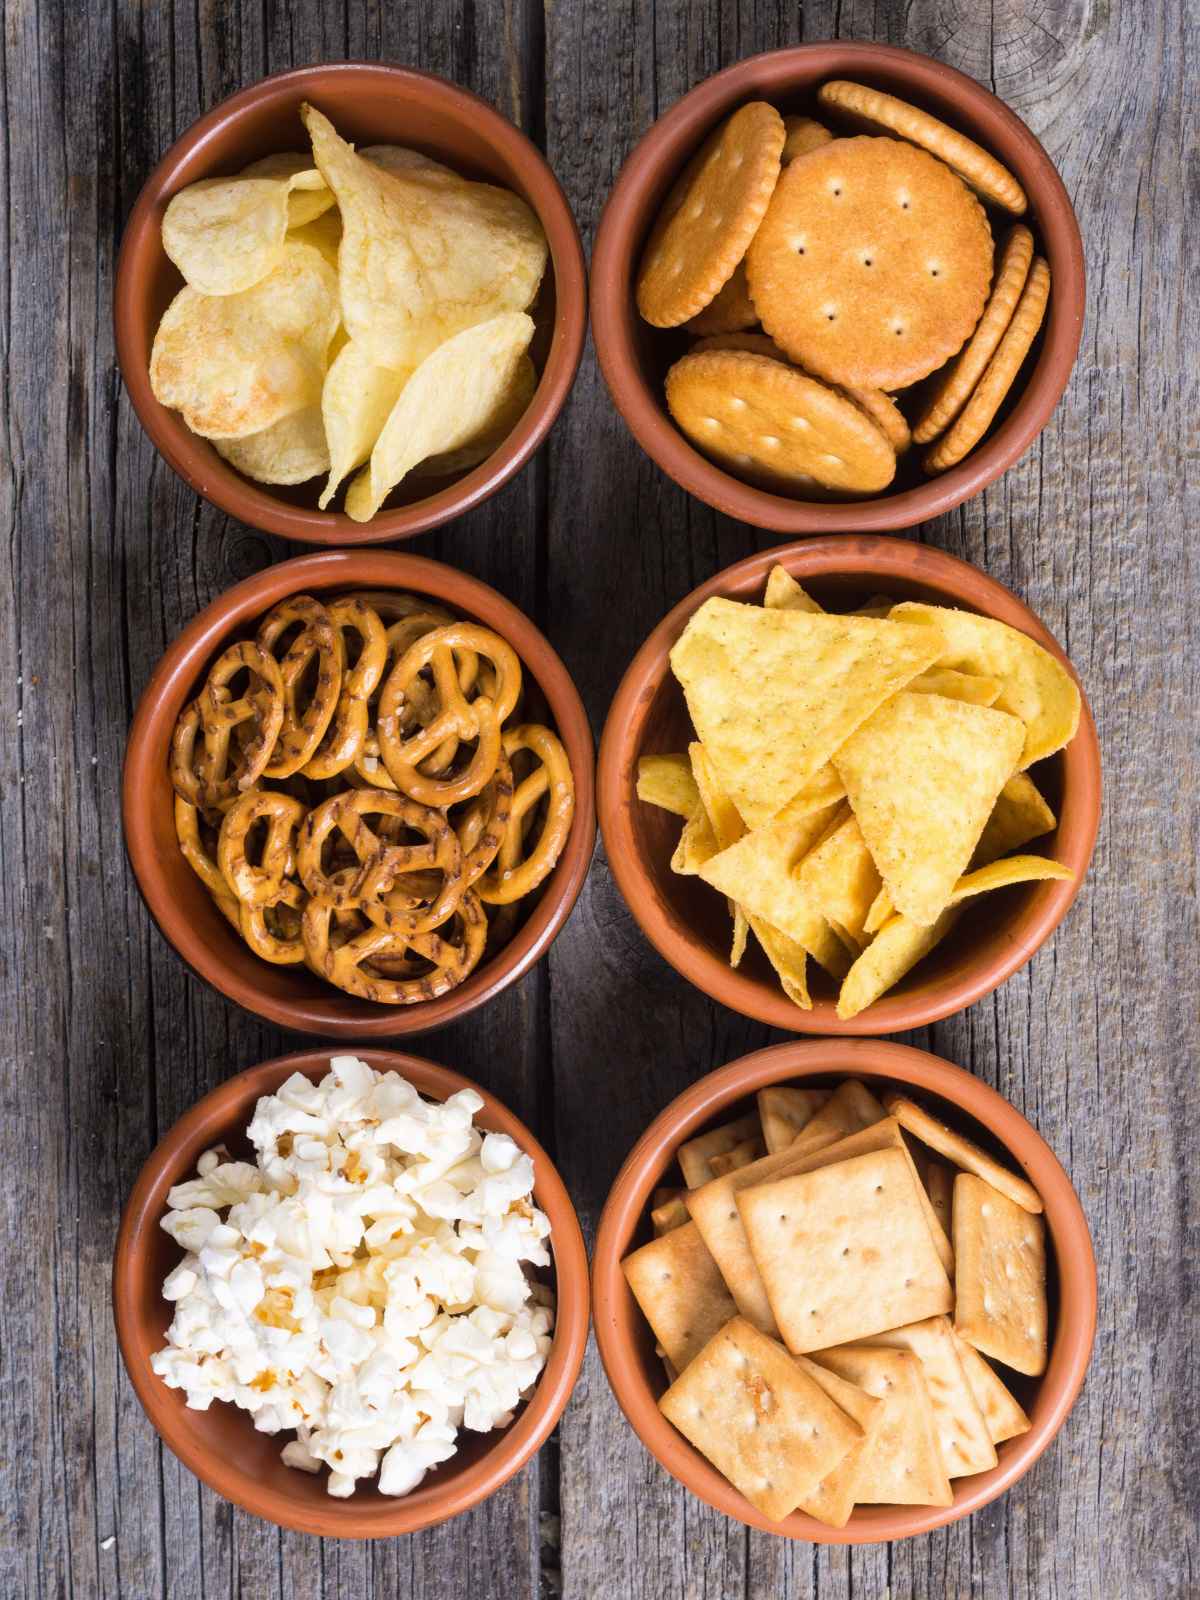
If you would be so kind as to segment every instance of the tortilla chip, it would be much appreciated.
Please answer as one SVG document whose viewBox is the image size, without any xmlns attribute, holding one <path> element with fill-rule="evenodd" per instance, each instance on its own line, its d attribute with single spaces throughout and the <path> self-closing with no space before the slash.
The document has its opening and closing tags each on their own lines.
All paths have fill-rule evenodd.
<svg viewBox="0 0 1200 1600">
<path fill-rule="evenodd" d="M 854 956 L 867 941 L 866 920 L 881 889 L 880 876 L 855 816 L 850 814 L 804 857 L 796 871 L 796 876 L 812 902 L 830 923 L 845 931 Z"/>
<path fill-rule="evenodd" d="M 948 698 L 989 706 L 996 702 L 1003 690 L 1003 685 L 999 679 L 961 672 L 951 668 L 933 667 L 912 681 L 908 687 L 913 692 L 942 694 Z"/>
<path fill-rule="evenodd" d="M 1024 725 L 1011 714 L 934 695 L 898 692 L 844 743 L 834 758 L 864 838 L 898 911 L 923 927 L 934 924 L 967 866 L 1000 791 L 1014 770 L 1024 742 Z"/>
<path fill-rule="evenodd" d="M 760 918 L 750 915 L 748 921 L 759 943 L 776 973 L 786 996 L 802 1009 L 809 1010 L 812 1004 L 807 982 L 806 967 L 806 950 L 802 945 Z"/>
<path fill-rule="evenodd" d="M 1053 830 L 1057 825 L 1055 815 L 1026 773 L 1016 773 L 1005 785 L 1000 794 L 977 847 L 972 865 L 979 865 L 998 859 Z"/>
<path fill-rule="evenodd" d="M 722 790 L 714 774 L 707 754 L 701 744 L 693 743 L 689 747 L 693 776 L 717 846 L 722 852 L 745 833 L 745 825 L 736 808 Z M 748 938 L 748 924 L 746 914 L 736 900 L 730 898 L 728 902 L 733 924 L 730 964 L 735 970 L 743 960 Z"/>
<path fill-rule="evenodd" d="M 976 895 L 1025 882 L 1049 880 L 1070 880 L 1075 876 L 1070 868 L 1052 859 L 1034 855 L 1021 855 L 1003 858 L 973 871 L 958 879 L 951 896 L 951 905 Z"/>
<path fill-rule="evenodd" d="M 636 790 L 639 799 L 670 811 L 685 819 L 690 819 L 700 804 L 699 792 L 696 786 L 689 757 L 682 753 L 643 756 L 639 759 Z"/>
<path fill-rule="evenodd" d="M 957 907 L 948 907 L 930 927 L 921 926 L 902 916 L 894 916 L 883 927 L 851 967 L 842 983 L 837 1002 L 837 1015 L 843 1021 L 857 1015 L 897 984 L 943 937 L 960 913 Z"/>
<path fill-rule="evenodd" d="M 683 827 L 670 864 L 673 871 L 681 875 L 696 875 L 703 864 L 718 852 L 718 846 L 706 813 L 702 804 L 698 802 L 696 808 Z"/>
<path fill-rule="evenodd" d="M 873 936 L 895 913 L 887 888 L 882 886 L 865 919 L 863 930 L 865 934 Z"/>
<path fill-rule="evenodd" d="M 825 611 L 782 566 L 776 565 L 771 571 L 768 577 L 763 600 L 764 607 L 775 609 L 788 609 L 814 614 Z"/>
<path fill-rule="evenodd" d="M 1003 683 L 1003 692 L 995 703 L 997 709 L 1019 716 L 1027 730 L 1020 765 L 1022 770 L 1065 746 L 1076 733 L 1080 712 L 1080 692 L 1071 674 L 1051 653 L 1024 634 L 1002 622 L 954 609 L 909 602 L 892 607 L 891 619 L 937 627 L 945 642 L 937 665 L 968 673 L 994 677 Z"/>
<path fill-rule="evenodd" d="M 813 778 L 846 740 L 877 708 L 933 662 L 943 647 L 939 631 L 931 628 L 905 628 L 886 621 L 764 608 L 712 597 L 693 616 L 671 653 L 672 667 L 685 692 L 691 717 L 720 783 L 749 827 L 766 824 Z"/>
</svg>

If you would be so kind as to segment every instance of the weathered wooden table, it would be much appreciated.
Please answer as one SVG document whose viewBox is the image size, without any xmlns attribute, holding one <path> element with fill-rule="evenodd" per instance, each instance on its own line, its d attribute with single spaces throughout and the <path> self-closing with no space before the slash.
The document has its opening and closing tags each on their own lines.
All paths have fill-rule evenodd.
<svg viewBox="0 0 1200 1600">
<path fill-rule="evenodd" d="M 0 327 L 6 360 L 0 504 L 8 576 L 0 594 L 5 1042 L 0 1191 L 7 1262 L 0 1299 L 0 1597 L 513 1597 L 944 1596 L 1125 1600 L 1199 1594 L 1197 1318 L 1200 990 L 1196 893 L 1200 582 L 1190 544 L 1199 517 L 1197 277 L 1182 229 L 1195 189 L 1197 15 L 1178 0 L 948 0 L 610 4 L 595 0 L 396 0 L 393 4 L 6 0 L 0 62 L 4 196 Z M 618 1412 L 593 1352 L 554 1442 L 487 1506 L 427 1535 L 366 1546 L 285 1534 L 220 1502 L 160 1447 L 123 1374 L 112 1329 L 108 1272 L 120 1206 L 152 1142 L 199 1096 L 231 1072 L 293 1045 L 195 983 L 149 923 L 123 857 L 117 793 L 124 738 L 136 698 L 167 641 L 209 598 L 287 550 L 200 502 L 154 454 L 121 391 L 109 307 L 118 240 L 137 189 L 164 148 L 203 110 L 268 71 L 317 60 L 367 56 L 429 67 L 479 91 L 543 145 L 588 240 L 624 156 L 658 113 L 713 70 L 760 49 L 835 35 L 905 44 L 947 60 L 990 85 L 1027 119 L 1059 165 L 1080 214 L 1091 269 L 1084 345 L 1064 402 L 1028 457 L 982 497 L 914 535 L 979 563 L 1026 598 L 1073 655 L 1097 715 L 1106 763 L 1105 821 L 1088 885 L 1057 938 L 995 996 L 913 1040 L 975 1071 L 1016 1101 L 1068 1165 L 1092 1224 L 1102 1284 L 1098 1341 L 1086 1388 L 1055 1447 L 1009 1495 L 971 1520 L 892 1548 L 818 1549 L 752 1533 L 692 1500 L 644 1452 Z M 773 1036 L 709 1003 L 656 958 L 624 909 L 600 851 L 579 907 L 546 961 L 486 1010 L 414 1047 L 481 1078 L 533 1124 L 555 1155 L 589 1231 L 635 1134 L 683 1085 Z M 645 459 L 612 409 L 589 351 L 567 412 L 540 457 L 497 500 L 416 547 L 484 577 L 539 619 L 574 673 L 598 731 L 623 667 L 662 612 L 705 576 L 769 541 L 690 500 Z"/>
</svg>

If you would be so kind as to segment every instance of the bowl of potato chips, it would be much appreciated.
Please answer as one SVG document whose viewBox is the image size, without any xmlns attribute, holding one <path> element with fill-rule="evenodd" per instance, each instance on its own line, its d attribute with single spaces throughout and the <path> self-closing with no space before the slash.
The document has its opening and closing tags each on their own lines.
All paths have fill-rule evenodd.
<svg viewBox="0 0 1200 1600">
<path fill-rule="evenodd" d="M 617 1400 L 645 1447 L 693 1494 L 746 1525 L 813 1543 L 868 1544 L 923 1533 L 977 1511 L 1011 1488 L 1050 1446 L 1076 1400 L 1090 1360 L 1097 1310 L 1096 1266 L 1088 1225 L 1070 1178 L 1048 1145 L 1013 1105 L 958 1065 L 887 1040 L 826 1040 L 787 1043 L 756 1052 L 707 1075 L 669 1105 L 642 1135 L 617 1176 L 601 1216 L 593 1259 L 593 1315 L 599 1351 Z"/>
<path fill-rule="evenodd" d="M 545 160 L 523 134 L 470 92 L 422 72 L 379 64 L 341 63 L 283 72 L 235 95 L 200 120 L 167 152 L 140 193 L 123 238 L 114 298 L 117 350 L 124 380 L 144 428 L 171 466 L 209 501 L 245 522 L 302 543 L 355 544 L 409 537 L 456 517 L 492 494 L 529 460 L 560 412 L 578 368 L 586 326 L 586 277 L 580 241 L 568 204 Z"/>
<path fill-rule="evenodd" d="M 600 823 L 612 872 L 637 922 L 663 956 L 707 994 L 747 1016 L 800 1033 L 876 1034 L 923 1026 L 971 1005 L 1025 964 L 1065 916 L 1086 874 L 1100 821 L 1100 759 L 1094 724 L 1071 664 L 1039 620 L 1005 587 L 946 553 L 899 539 L 862 535 L 800 542 L 749 558 L 712 578 L 673 608 L 635 656 L 613 701 L 601 743 L 598 777 Z"/>
</svg>

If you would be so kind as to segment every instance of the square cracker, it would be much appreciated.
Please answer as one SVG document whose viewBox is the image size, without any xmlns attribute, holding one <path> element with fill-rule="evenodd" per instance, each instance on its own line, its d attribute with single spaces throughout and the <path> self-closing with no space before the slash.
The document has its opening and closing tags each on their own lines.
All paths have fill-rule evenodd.
<svg viewBox="0 0 1200 1600">
<path fill-rule="evenodd" d="M 1042 1218 L 1025 1210 L 979 1177 L 961 1172 L 954 1182 L 953 1217 L 956 1270 L 954 1325 L 960 1336 L 980 1351 L 1027 1375 L 1036 1376 L 1044 1372 L 1047 1361 L 1048 1320 L 1044 1226 Z"/>
<path fill-rule="evenodd" d="M 934 1416 L 935 1429 L 946 1474 L 951 1478 L 982 1472 L 996 1465 L 997 1457 L 987 1424 L 963 1368 L 949 1319 L 939 1316 L 871 1336 L 871 1345 L 911 1351 L 920 1362 Z"/>
<path fill-rule="evenodd" d="M 817 1520 L 834 1527 L 842 1527 L 848 1521 L 856 1502 L 856 1488 L 861 1467 L 873 1447 L 886 1415 L 884 1401 L 804 1356 L 796 1356 L 794 1361 L 815 1380 L 835 1403 L 863 1429 L 864 1437 L 800 1504 L 800 1508 Z"/>
<path fill-rule="evenodd" d="M 797 1142 L 805 1150 L 813 1150 L 847 1136 L 882 1120 L 887 1114 L 880 1102 L 857 1080 L 850 1079 L 843 1082 L 820 1111 L 816 1113 L 798 1137 Z"/>
<path fill-rule="evenodd" d="M 1033 1213 L 1043 1212 L 1043 1202 L 1033 1186 L 1008 1170 L 972 1141 L 952 1130 L 914 1102 L 902 1096 L 890 1094 L 884 1097 L 888 1109 L 909 1132 L 950 1161 L 954 1165 L 981 1178 L 1003 1193 L 1016 1204 Z"/>
<path fill-rule="evenodd" d="M 772 1521 L 781 1521 L 829 1475 L 863 1435 L 863 1431 L 782 1348 L 743 1319 L 735 1318 L 717 1333 L 658 1402 L 663 1413 L 753 1505 Z"/>
<path fill-rule="evenodd" d="M 997 1444 L 1028 1431 L 1031 1426 L 1028 1416 L 989 1363 L 952 1329 L 952 1335 L 968 1382 L 983 1415 L 993 1444 Z"/>
<path fill-rule="evenodd" d="M 807 1172 L 869 1152 L 892 1148 L 900 1150 L 908 1160 L 908 1152 L 896 1120 L 887 1118 L 818 1150 L 806 1150 L 796 1143 L 737 1172 L 718 1179 L 686 1195 L 687 1204 L 742 1314 L 763 1331 L 775 1335 L 778 1330 L 752 1254 L 734 1196 L 741 1190 L 793 1174 Z M 941 1233 L 914 1171 L 913 1184 L 941 1260 L 949 1272 L 953 1259 L 950 1241 Z"/>
<path fill-rule="evenodd" d="M 908 1504 L 950 1506 L 954 1496 L 945 1470 L 935 1432 L 933 1412 L 919 1361 L 911 1352 L 877 1347 L 845 1347 L 820 1352 L 817 1363 L 885 1401 L 885 1415 L 870 1451 L 860 1467 L 855 1496 L 862 1504 Z"/>
<path fill-rule="evenodd" d="M 621 1262 L 625 1277 L 658 1342 L 676 1369 L 682 1371 L 724 1323 L 736 1314 L 736 1308 L 695 1224 L 690 1223 L 666 1233 L 635 1251 Z"/>
<path fill-rule="evenodd" d="M 710 1166 L 712 1156 L 726 1154 L 750 1138 L 759 1136 L 761 1130 L 757 1112 L 752 1112 L 718 1128 L 712 1129 L 681 1145 L 676 1154 L 688 1189 L 696 1188 L 711 1180 L 714 1174 Z"/>
<path fill-rule="evenodd" d="M 905 1153 L 887 1148 L 743 1191 L 736 1198 L 751 1251 L 777 1324 L 789 1349 L 797 1354 L 827 1348 L 951 1310 L 953 1298 L 949 1282 L 933 1243 Z"/>
<path fill-rule="evenodd" d="M 679 1227 L 686 1225 L 690 1220 L 690 1214 L 682 1199 L 683 1191 L 662 1191 L 663 1196 L 654 1206 L 650 1213 L 651 1223 L 654 1234 L 658 1237 Z"/>
<path fill-rule="evenodd" d="M 758 1091 L 757 1102 L 767 1154 L 772 1154 L 789 1146 L 830 1098 L 830 1091 L 821 1089 L 806 1090 L 783 1086 L 770 1086 Z"/>
<path fill-rule="evenodd" d="M 953 1169 L 940 1162 L 929 1161 L 926 1166 L 925 1185 L 931 1206 L 940 1225 L 949 1237 L 952 1232 L 952 1195 L 955 1175 Z"/>
<path fill-rule="evenodd" d="M 735 1146 L 727 1152 L 711 1156 L 709 1165 L 714 1176 L 720 1176 L 749 1165 L 767 1153 L 762 1137 L 754 1136 Z"/>
</svg>

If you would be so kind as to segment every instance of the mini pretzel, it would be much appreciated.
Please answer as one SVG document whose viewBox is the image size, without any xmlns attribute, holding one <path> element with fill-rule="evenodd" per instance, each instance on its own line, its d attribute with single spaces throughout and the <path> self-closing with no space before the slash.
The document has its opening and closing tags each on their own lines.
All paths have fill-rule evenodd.
<svg viewBox="0 0 1200 1600">
<path fill-rule="evenodd" d="M 452 914 L 464 892 L 463 859 L 457 836 L 445 817 L 402 796 L 369 789 L 352 790 L 330 799 L 310 813 L 301 830 L 297 855 L 300 878 L 311 896 L 328 899 L 334 909 L 363 909 L 387 932 L 421 933 L 437 927 Z M 321 864 L 325 845 L 335 826 L 352 849 L 360 865 L 356 872 L 328 875 Z M 418 845 L 385 844 L 363 819 L 370 815 L 398 817 L 408 829 L 423 835 L 425 842 Z M 432 898 L 397 887 L 396 879 L 433 870 L 441 873 L 441 889 Z"/>
<path fill-rule="evenodd" d="M 339 942 L 331 935 L 330 924 L 335 908 L 329 895 L 318 895 L 310 899 L 303 912 L 302 929 L 307 958 L 312 969 L 345 991 L 382 1004 L 409 1004 L 437 997 L 460 984 L 479 961 L 486 939 L 487 919 L 476 895 L 465 894 L 455 916 L 461 927 L 461 943 L 455 943 L 432 932 L 410 938 L 376 925 Z M 414 975 L 388 979 L 371 965 L 376 958 L 405 964 L 400 970 Z M 418 975 L 408 955 L 410 950 L 433 968 Z"/>
<path fill-rule="evenodd" d="M 338 599 L 326 608 L 335 632 L 352 631 L 359 635 L 362 646 L 357 662 L 343 673 L 340 696 L 325 737 L 302 770 L 309 778 L 322 779 L 335 776 L 351 764 L 360 750 L 369 725 L 368 703 L 380 683 L 387 661 L 387 638 L 383 623 L 376 611 L 359 599 Z"/>
<path fill-rule="evenodd" d="M 464 858 L 465 881 L 468 886 L 474 884 L 493 862 L 506 835 L 512 810 L 513 796 L 513 778 L 511 765 L 502 747 L 496 770 L 482 792 L 470 801 L 455 826 Z"/>
<path fill-rule="evenodd" d="M 310 596 L 302 595 L 287 598 L 270 612 L 258 628 L 257 643 L 273 655 L 276 642 L 295 623 L 303 624 L 300 633 L 293 640 L 279 666 L 284 686 L 284 721 L 273 756 L 263 773 L 267 778 L 286 779 L 306 765 L 318 747 L 335 712 L 341 689 L 345 655 L 341 633 L 332 626 L 327 609 Z M 318 658 L 317 680 L 308 705 L 301 715 L 297 707 L 298 694 L 314 657 Z"/>
<path fill-rule="evenodd" d="M 388 654 L 385 681 L 392 668 L 417 640 L 450 620 L 438 607 L 402 611 L 397 606 L 398 618 L 387 629 Z M 419 677 L 413 683 L 400 714 L 400 725 L 404 733 L 410 732 L 418 725 L 427 726 L 438 712 L 437 689 Z M 355 758 L 355 769 L 365 781 L 393 792 L 396 788 L 380 758 L 378 740 L 374 732 L 369 730 L 363 748 Z M 428 774 L 441 774 L 452 764 L 457 754 L 459 740 L 453 736 L 443 742 L 422 764 L 422 770 Z M 459 686 L 464 696 L 470 695 L 479 673 L 479 658 L 474 651 L 455 652 Z M 399 596 L 398 600 L 412 601 L 412 597 Z"/>
<path fill-rule="evenodd" d="M 225 814 L 219 834 L 217 860 L 226 886 L 244 905 L 262 907 L 276 905 L 283 896 L 289 871 L 294 870 L 293 846 L 295 833 L 307 813 L 301 802 L 277 791 L 255 790 L 245 795 Z M 246 841 L 251 830 L 260 819 L 267 820 L 267 835 L 262 847 L 259 866 L 253 866 L 247 858 Z"/>
<path fill-rule="evenodd" d="M 263 906 L 238 902 L 238 927 L 247 944 L 255 953 L 271 963 L 279 965 L 296 965 L 306 962 L 306 950 L 302 935 L 302 914 L 295 905 Z"/>
<path fill-rule="evenodd" d="M 499 636 L 476 624 L 464 622 L 441 627 L 419 638 L 394 667 L 381 692 L 377 722 L 377 735 L 386 769 L 399 790 L 426 805 L 445 807 L 473 797 L 483 789 L 498 764 L 500 726 L 513 709 L 521 686 L 521 666 L 515 653 Z M 431 667 L 441 706 L 433 720 L 406 738 L 401 725 L 402 710 L 424 668 Z M 468 701 L 460 686 L 454 658 L 454 648 L 473 650 L 491 666 L 494 674 L 494 694 Z M 464 770 L 441 779 L 419 771 L 421 764 L 449 737 L 476 742 L 476 750 Z"/>
<path fill-rule="evenodd" d="M 235 798 L 258 779 L 270 760 L 283 720 L 284 696 L 281 672 L 273 657 L 255 643 L 244 640 L 227 648 L 214 664 L 199 695 L 180 717 L 172 738 L 170 773 L 177 794 L 193 805 L 215 806 Z M 250 675 L 250 684 L 243 695 L 233 700 L 227 684 L 243 669 Z M 249 723 L 249 732 L 238 740 L 236 753 L 231 764 L 232 733 Z M 195 746 L 198 734 L 203 733 L 203 751 L 197 756 Z"/>
<path fill-rule="evenodd" d="M 572 770 L 563 745 L 547 727 L 527 723 L 504 733 L 504 752 L 510 759 L 521 749 L 535 754 L 540 764 L 519 784 L 514 795 L 509 825 L 492 869 L 479 880 L 477 888 L 481 898 L 490 905 L 508 905 L 527 895 L 550 874 L 566 842 L 574 813 L 574 787 Z M 522 860 L 524 818 L 544 795 L 548 795 L 548 808 L 543 826 L 530 854 Z"/>
</svg>

